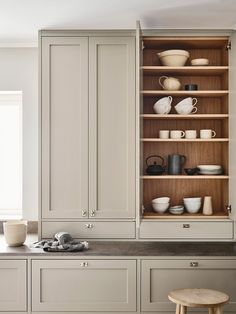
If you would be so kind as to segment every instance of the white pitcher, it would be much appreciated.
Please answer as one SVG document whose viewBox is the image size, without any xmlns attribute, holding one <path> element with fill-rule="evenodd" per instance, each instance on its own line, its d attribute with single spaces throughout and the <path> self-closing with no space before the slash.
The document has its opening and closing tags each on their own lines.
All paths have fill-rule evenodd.
<svg viewBox="0 0 236 314">
<path fill-rule="evenodd" d="M 170 90 L 174 91 L 175 90 L 179 90 L 181 86 L 181 85 L 180 81 L 176 78 L 172 77 L 162 76 L 159 78 L 159 83 L 164 90 Z"/>
</svg>

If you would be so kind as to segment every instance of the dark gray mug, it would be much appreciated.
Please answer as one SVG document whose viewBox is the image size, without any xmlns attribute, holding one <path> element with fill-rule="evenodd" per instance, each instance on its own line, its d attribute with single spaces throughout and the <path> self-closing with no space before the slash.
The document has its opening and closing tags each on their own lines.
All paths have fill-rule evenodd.
<svg viewBox="0 0 236 314">
<path fill-rule="evenodd" d="M 178 175 L 182 174 L 182 168 L 183 166 L 186 161 L 186 156 L 177 154 L 171 154 L 173 155 L 168 155 L 168 174 L 173 175 Z"/>
</svg>

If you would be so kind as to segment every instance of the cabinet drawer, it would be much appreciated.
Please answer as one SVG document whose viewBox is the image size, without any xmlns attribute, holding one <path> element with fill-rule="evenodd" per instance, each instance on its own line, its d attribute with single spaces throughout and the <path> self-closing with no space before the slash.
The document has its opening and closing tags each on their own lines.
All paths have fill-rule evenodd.
<svg viewBox="0 0 236 314">
<path fill-rule="evenodd" d="M 33 311 L 103 311 L 136 311 L 136 260 L 41 260 L 34 260 L 32 263 L 32 307 Z"/>
<path fill-rule="evenodd" d="M 196 260 L 189 259 L 187 260 L 143 260 L 141 266 L 141 311 L 174 311 L 175 305 L 168 300 L 168 293 L 174 289 L 189 288 L 206 288 L 219 290 L 227 293 L 230 297 L 230 303 L 224 307 L 226 311 L 231 311 L 235 312 L 236 308 L 236 260 Z"/>
<path fill-rule="evenodd" d="M 26 294 L 26 260 L 0 260 L 0 311 L 27 311 Z"/>
<path fill-rule="evenodd" d="M 186 221 L 159 221 L 142 221 L 140 228 L 140 238 L 146 239 L 150 238 L 161 238 L 166 239 L 170 238 L 179 239 L 233 239 L 233 222 L 229 220 L 230 221 L 218 221 L 214 222 L 210 221 L 206 222 Z"/>
<path fill-rule="evenodd" d="M 62 230 L 67 231 L 75 238 L 82 238 L 87 239 L 98 238 L 102 239 L 103 238 L 110 238 L 114 239 L 118 238 L 130 239 L 135 238 L 135 222 L 119 222 L 121 221 L 115 222 L 94 221 L 88 220 L 90 221 L 76 222 L 42 222 L 42 238 L 50 238 L 54 236 L 54 234 Z"/>
</svg>

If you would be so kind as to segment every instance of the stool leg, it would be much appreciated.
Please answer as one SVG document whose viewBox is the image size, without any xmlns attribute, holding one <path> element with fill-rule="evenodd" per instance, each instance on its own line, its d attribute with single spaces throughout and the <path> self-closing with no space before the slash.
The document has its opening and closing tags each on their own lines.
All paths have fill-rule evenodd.
<svg viewBox="0 0 236 314">
<path fill-rule="evenodd" d="M 222 307 L 216 307 L 215 310 L 215 314 L 223 314 L 223 312 Z"/>
<path fill-rule="evenodd" d="M 180 304 L 176 304 L 176 314 L 180 314 Z"/>
<path fill-rule="evenodd" d="M 180 314 L 187 314 L 187 307 L 182 305 L 181 306 Z M 217 312 L 217 314 L 218 314 L 218 313 Z M 219 314 L 220 314 L 220 313 L 219 312 Z"/>
<path fill-rule="evenodd" d="M 215 314 L 214 308 L 208 308 L 208 313 L 211 314 Z"/>
</svg>

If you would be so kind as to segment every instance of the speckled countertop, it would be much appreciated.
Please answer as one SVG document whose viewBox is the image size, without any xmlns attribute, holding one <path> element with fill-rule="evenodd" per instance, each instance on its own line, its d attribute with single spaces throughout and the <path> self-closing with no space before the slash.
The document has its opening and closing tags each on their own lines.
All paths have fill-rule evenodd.
<svg viewBox="0 0 236 314">
<path fill-rule="evenodd" d="M 43 252 L 43 250 L 39 249 L 30 248 L 31 243 L 37 241 L 37 235 L 29 235 L 25 245 L 20 247 L 8 247 L 5 242 L 4 238 L 1 234 L 0 239 L 0 257 L 7 256 L 74 256 L 78 257 L 89 256 L 115 256 L 134 257 L 136 256 L 141 257 L 154 256 L 152 257 L 165 256 L 169 257 L 192 256 L 213 256 L 232 257 L 236 257 L 236 243 L 232 242 L 136 242 L 107 241 L 95 242 L 91 241 L 89 244 L 90 248 L 86 251 L 75 253 L 53 253 Z"/>
</svg>

